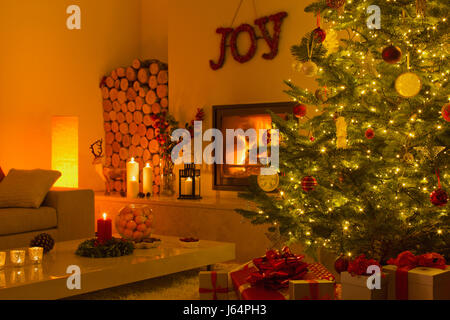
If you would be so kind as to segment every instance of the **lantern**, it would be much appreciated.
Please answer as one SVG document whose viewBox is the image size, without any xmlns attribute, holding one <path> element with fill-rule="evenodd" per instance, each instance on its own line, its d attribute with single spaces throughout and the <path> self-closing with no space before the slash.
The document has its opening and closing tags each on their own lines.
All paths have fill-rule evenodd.
<svg viewBox="0 0 450 320">
<path fill-rule="evenodd" d="M 201 187 L 200 170 L 195 168 L 195 164 L 185 164 L 183 169 L 179 170 L 179 199 L 201 199 L 200 192 Z"/>
</svg>

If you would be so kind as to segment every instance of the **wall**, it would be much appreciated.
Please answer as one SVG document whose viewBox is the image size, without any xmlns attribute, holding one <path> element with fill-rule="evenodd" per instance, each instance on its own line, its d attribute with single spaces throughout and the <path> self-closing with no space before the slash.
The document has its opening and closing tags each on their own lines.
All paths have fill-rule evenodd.
<svg viewBox="0 0 450 320">
<path fill-rule="evenodd" d="M 168 20 L 169 0 L 142 0 L 141 9 L 141 49 L 140 54 L 141 58 L 146 59 L 153 58 L 158 59 L 164 62 L 168 62 Z"/>
<path fill-rule="evenodd" d="M 21 0 L 2 0 L 0 4 L 0 35 L 2 50 L 0 57 L 0 165 L 7 170 L 14 167 L 28 169 L 40 167 L 49 169 L 51 165 L 51 136 L 50 125 L 52 115 L 67 115 L 79 117 L 79 187 L 99 189 L 103 188 L 101 181 L 96 175 L 93 167 L 89 146 L 92 142 L 103 136 L 101 99 L 99 84 L 101 77 L 112 69 L 120 65 L 129 65 L 140 51 L 140 0 Z M 69 31 L 66 27 L 66 8 L 72 4 L 80 5 L 82 13 L 82 30 Z"/>
<path fill-rule="evenodd" d="M 314 88 L 314 81 L 294 71 L 292 67 L 294 60 L 290 53 L 290 47 L 300 41 L 304 34 L 315 28 L 315 16 L 304 12 L 305 2 L 296 0 L 275 1 L 271 0 L 258 0 L 256 9 L 258 17 L 286 11 L 289 15 L 283 23 L 278 57 L 270 61 L 261 58 L 262 54 L 269 51 L 263 39 L 258 41 L 258 47 L 255 57 L 245 64 L 240 64 L 231 57 L 230 49 L 227 47 L 227 57 L 224 67 L 217 72 L 209 68 L 209 59 L 218 60 L 220 36 L 215 33 L 216 28 L 230 25 L 240 0 L 226 1 L 196 0 L 192 1 L 178 0 L 171 0 L 169 8 L 170 111 L 183 123 L 194 118 L 196 107 L 204 107 L 206 111 L 206 126 L 211 127 L 211 105 L 270 102 L 289 101 L 288 96 L 282 91 L 286 89 L 283 80 L 291 79 L 300 86 Z M 212 192 L 212 184 L 211 167 L 203 166 L 202 193 L 209 195 L 235 197 L 235 192 Z M 254 24 L 255 12 L 252 5 L 253 1 L 244 1 L 233 27 L 237 27 L 242 23 Z M 247 44 L 243 43 L 241 48 L 248 48 Z"/>
</svg>

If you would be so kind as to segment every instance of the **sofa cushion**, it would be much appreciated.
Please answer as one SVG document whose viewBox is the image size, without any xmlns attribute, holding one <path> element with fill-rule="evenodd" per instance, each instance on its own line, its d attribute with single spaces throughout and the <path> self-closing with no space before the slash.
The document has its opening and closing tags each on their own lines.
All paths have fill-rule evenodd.
<svg viewBox="0 0 450 320">
<path fill-rule="evenodd" d="M 46 195 L 52 186 L 61 175 L 61 173 L 57 171 L 43 170 L 39 169 L 35 170 L 21 170 L 11 169 L 7 175 L 0 184 L 0 208 L 39 208 L 41 205 Z"/>
<path fill-rule="evenodd" d="M 25 208 L 10 208 L 0 209 L 0 236 L 23 233 L 54 228 L 57 227 L 57 214 L 55 209 L 50 207 L 42 207 L 37 209 Z"/>
</svg>

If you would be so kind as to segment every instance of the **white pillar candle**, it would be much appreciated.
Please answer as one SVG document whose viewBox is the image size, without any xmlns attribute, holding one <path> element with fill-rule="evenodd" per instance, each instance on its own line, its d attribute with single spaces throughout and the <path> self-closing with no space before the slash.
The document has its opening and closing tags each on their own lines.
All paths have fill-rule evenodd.
<svg viewBox="0 0 450 320">
<path fill-rule="evenodd" d="M 148 162 L 145 167 L 143 169 L 143 193 L 147 195 L 147 193 L 148 193 L 152 194 L 153 188 L 153 169 Z"/>
<path fill-rule="evenodd" d="M 127 163 L 127 190 L 130 190 L 131 186 L 131 183 L 133 180 L 137 182 L 138 188 L 139 186 L 139 163 L 136 162 L 134 158 L 130 158 L 132 159 Z"/>
<path fill-rule="evenodd" d="M 130 181 L 128 181 L 128 185 L 127 196 L 128 198 L 135 199 L 138 197 L 139 191 L 139 183 L 136 178 L 137 177 L 132 177 Z"/>
<path fill-rule="evenodd" d="M 191 177 L 187 178 L 186 179 L 184 182 L 184 195 L 192 195 L 193 182 Z"/>
</svg>

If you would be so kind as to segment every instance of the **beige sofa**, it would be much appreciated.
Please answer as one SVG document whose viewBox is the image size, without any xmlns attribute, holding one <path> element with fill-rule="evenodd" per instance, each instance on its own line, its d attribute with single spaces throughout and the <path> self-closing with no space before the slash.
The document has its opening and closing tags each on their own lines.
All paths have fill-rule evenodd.
<svg viewBox="0 0 450 320">
<path fill-rule="evenodd" d="M 93 190 L 68 190 L 66 191 L 50 191 L 47 195 L 41 207 L 37 209 L 27 208 L 0 208 L 0 250 L 25 246 L 28 246 L 32 238 L 37 235 L 44 232 L 53 236 L 56 241 L 62 241 L 94 237 L 95 219 L 94 194 Z"/>
</svg>

